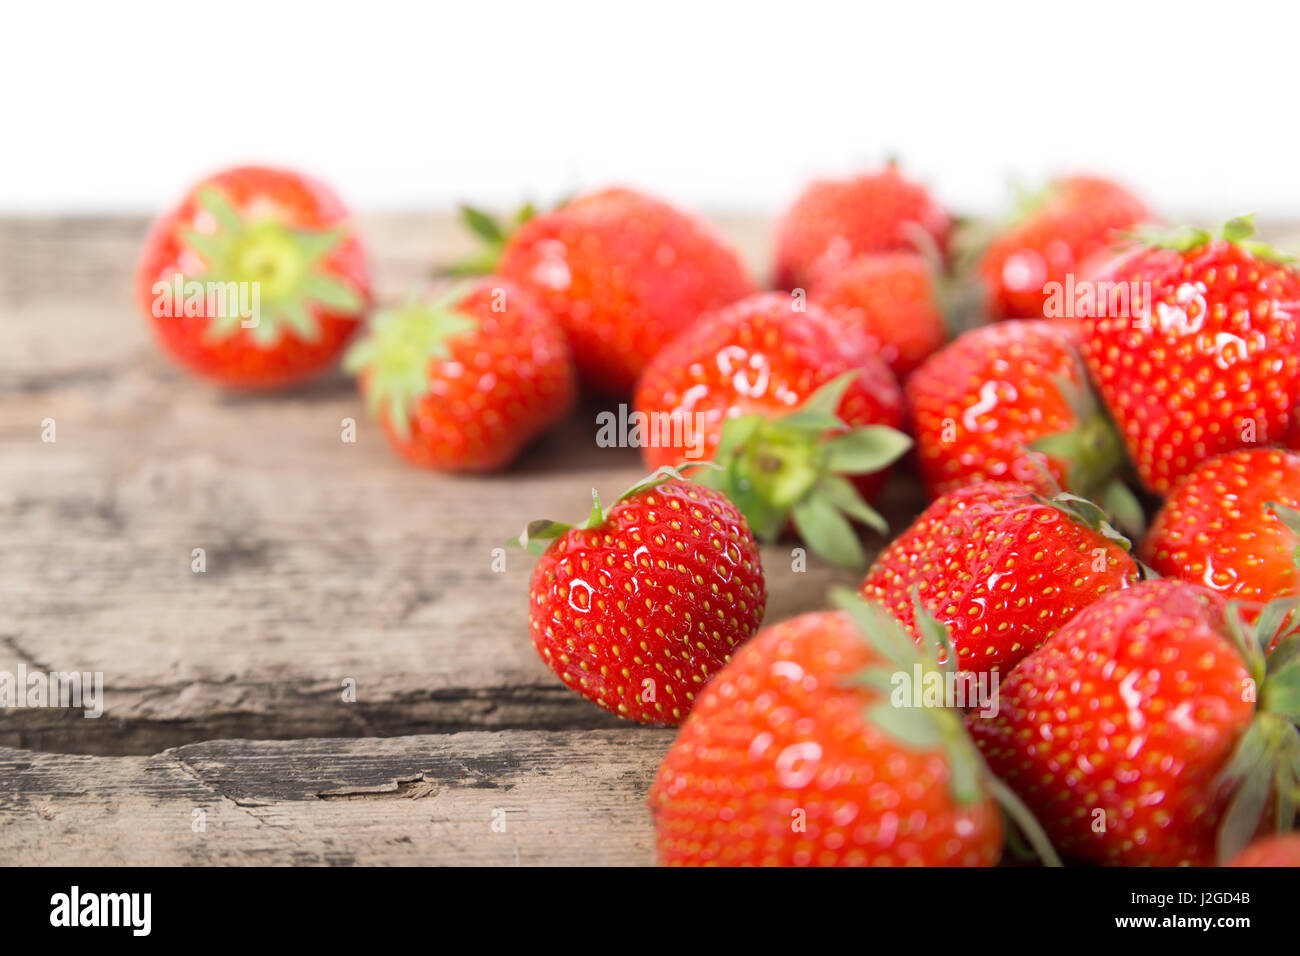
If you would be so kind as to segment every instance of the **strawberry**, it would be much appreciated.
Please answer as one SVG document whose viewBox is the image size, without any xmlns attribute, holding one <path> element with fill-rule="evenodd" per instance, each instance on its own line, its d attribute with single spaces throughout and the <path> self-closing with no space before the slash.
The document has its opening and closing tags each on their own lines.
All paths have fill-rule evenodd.
<svg viewBox="0 0 1300 956">
<path fill-rule="evenodd" d="M 1300 460 L 1300 455 L 1279 449 L 1257 447 L 1230 452 L 1202 462 L 1177 484 L 1154 520 L 1141 549 L 1144 560 L 1161 575 L 1199 583 L 1240 602 L 1243 616 L 1253 621 L 1267 601 L 1300 592 L 1300 580 L 1295 561 L 1300 539 Z"/>
<path fill-rule="evenodd" d="M 1300 867 L 1300 833 L 1292 832 L 1262 839 L 1252 844 L 1225 865 L 1233 867 Z"/>
<path fill-rule="evenodd" d="M 995 318 L 1043 318 L 1049 294 L 1045 289 L 1049 282 L 1064 283 L 1068 274 L 1078 272 L 1082 264 L 1110 245 L 1123 233 L 1153 218 L 1144 204 L 1124 188 L 1103 178 L 1073 175 L 1053 182 L 1040 194 L 1022 202 L 1016 221 L 993 238 L 978 261 L 977 271 L 987 287 L 989 313 Z"/>
<path fill-rule="evenodd" d="M 1235 611 L 1212 591 L 1186 582 L 1155 580 L 1115 592 L 1083 610 L 1001 681 L 995 717 L 968 716 L 968 725 L 991 769 L 1025 800 L 1062 854 L 1090 862 L 1126 865 L 1201 865 L 1235 856 L 1261 829 L 1287 829 L 1294 823 L 1300 767 L 1300 654 L 1300 641 L 1289 639 L 1266 664 L 1255 633 L 1248 633 Z"/>
<path fill-rule="evenodd" d="M 345 368 L 358 375 L 361 389 L 396 452 L 417 465 L 446 471 L 486 471 L 501 468 L 513 460 L 527 443 L 567 413 L 576 395 L 576 380 L 567 342 L 556 321 L 525 291 L 495 276 L 471 284 L 432 290 L 411 298 L 405 305 L 376 313 L 368 336 L 350 349 Z"/>
<path fill-rule="evenodd" d="M 1295 315 L 1300 306 L 1300 272 L 1271 250 L 1249 239 L 1254 229 L 1248 218 L 1231 221 L 1217 239 L 1198 229 L 1150 237 L 1106 267 L 1097 280 L 1136 289 L 1132 318 L 1108 316 L 1081 318 L 1082 348 L 1092 377 L 1121 432 L 1142 481 L 1154 492 L 1167 495 L 1176 481 L 1208 457 L 1244 446 L 1284 442 L 1297 420 L 1292 410 L 1300 399 L 1300 336 Z"/>
<path fill-rule="evenodd" d="M 947 341 L 946 321 L 932 269 L 922 255 L 906 251 L 860 255 L 842 268 L 822 271 L 813 281 L 808 291 L 809 300 L 823 307 L 844 325 L 851 327 L 865 335 L 894 373 L 903 381 L 928 356 Z"/>
<path fill-rule="evenodd" d="M 879 172 L 858 175 L 844 180 L 818 180 L 809 185 L 779 221 L 776 231 L 776 258 L 773 272 L 777 287 L 785 289 L 807 288 L 817 274 L 844 268 L 860 254 L 897 250 L 913 251 L 931 243 L 945 249 L 950 228 L 950 216 L 923 187 L 903 178 L 892 164 Z"/>
<path fill-rule="evenodd" d="M 956 711 L 932 705 L 898 706 L 881 691 L 916 669 L 930 677 L 938 670 L 881 610 L 838 597 L 842 611 L 807 613 L 762 630 L 708 685 L 657 772 L 649 797 L 661 863 L 672 865 L 774 865 L 987 866 L 997 862 L 1003 846 L 1003 824 L 997 805 L 1004 800 L 1032 838 L 1041 832 L 1007 791 L 986 773 Z M 1035 842 L 1050 862 L 1055 857 L 1039 838 Z"/>
<path fill-rule="evenodd" d="M 1011 479 L 1046 490 L 1058 486 L 1083 496 L 1103 499 L 1112 513 L 1126 515 L 1129 524 L 1140 524 L 1141 507 L 1116 477 L 1126 462 L 1121 440 L 1093 394 L 1072 333 L 1061 325 L 1044 321 L 1015 320 L 971 330 L 930 358 L 907 382 L 906 394 L 917 443 L 919 465 L 928 492 L 932 498 L 976 481 Z"/>
<path fill-rule="evenodd" d="M 860 587 L 864 598 L 880 602 L 920 641 L 911 599 L 915 590 L 924 606 L 949 629 L 961 669 L 976 673 L 1007 669 L 1045 641 L 1073 615 L 1108 592 L 1128 587 L 1140 580 L 1139 566 L 1128 553 L 1128 541 L 1115 533 L 1094 504 L 1067 494 L 1048 500 L 1021 483 L 980 482 L 938 497 L 908 529 L 878 555 Z"/>
<path fill-rule="evenodd" d="M 530 593 L 532 641 L 543 662 L 576 692 L 605 709 L 641 723 L 677 725 L 691 709 L 701 688 L 729 659 L 734 650 L 757 631 L 766 607 L 766 589 L 758 548 L 742 515 L 724 495 L 688 480 L 672 469 L 662 469 L 630 488 L 605 512 L 593 489 L 593 509 L 585 523 L 574 526 L 547 521 L 532 522 L 517 543 L 542 556 L 534 569 Z"/>
<path fill-rule="evenodd" d="M 491 248 L 469 267 L 490 270 L 494 259 L 497 272 L 531 293 L 559 319 L 569 339 L 582 382 L 594 392 L 629 394 L 644 366 L 670 339 L 693 323 L 700 314 L 750 294 L 755 289 L 739 258 L 708 225 L 666 204 L 625 189 L 609 189 L 578 198 L 541 215 L 527 207 L 516 219 L 517 228 L 507 236 L 505 228 L 477 210 L 466 209 L 466 219 Z"/>
<path fill-rule="evenodd" d="M 687 458 L 715 459 L 721 470 L 703 473 L 698 479 L 722 490 L 742 509 L 760 540 L 775 540 L 791 521 L 810 546 L 835 563 L 863 568 L 866 556 L 848 518 L 863 521 L 883 534 L 889 529 L 864 499 L 878 491 L 887 467 L 907 450 L 911 441 L 895 429 L 902 424 L 902 394 L 891 372 L 862 338 L 844 333 L 823 309 L 786 294 L 764 292 L 703 317 L 655 357 L 643 375 L 635 395 L 635 410 L 651 422 L 675 422 L 677 430 L 659 428 L 671 440 L 652 442 L 642 450 L 651 467 L 679 463 Z"/>
<path fill-rule="evenodd" d="M 264 388 L 291 385 L 317 373 L 333 362 L 357 327 L 370 299 L 370 278 L 364 252 L 340 199 L 324 184 L 289 171 L 259 167 L 241 167 L 224 171 L 194 186 L 177 208 L 155 221 L 144 244 L 136 275 L 137 296 L 162 346 L 178 363 L 202 376 L 238 388 Z"/>
</svg>

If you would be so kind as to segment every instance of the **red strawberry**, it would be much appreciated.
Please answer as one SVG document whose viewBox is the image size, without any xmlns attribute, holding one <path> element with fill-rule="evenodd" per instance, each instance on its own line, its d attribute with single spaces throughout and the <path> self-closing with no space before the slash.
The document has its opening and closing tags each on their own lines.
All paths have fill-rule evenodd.
<svg viewBox="0 0 1300 956">
<path fill-rule="evenodd" d="M 676 725 L 689 712 L 706 681 L 729 660 L 734 649 L 758 630 L 766 606 L 766 591 L 758 548 L 742 515 L 724 495 L 664 470 L 630 488 L 606 513 L 593 493 L 593 511 L 586 522 L 576 527 L 542 520 L 531 524 L 518 543 L 537 553 L 553 538 L 535 568 L 530 591 L 532 640 L 543 661 L 572 689 L 607 710 L 642 723 Z"/>
<path fill-rule="evenodd" d="M 913 592 L 950 632 L 961 669 L 978 673 L 997 669 L 1005 671 L 1047 639 L 1081 609 L 1108 592 L 1129 587 L 1140 579 L 1139 567 L 1127 551 L 1127 542 L 1110 528 L 1097 506 L 1065 494 L 1049 501 L 1033 493 L 1026 485 L 982 481 L 939 497 L 917 519 L 913 525 L 877 556 L 860 589 L 865 598 L 881 602 L 920 642 L 913 609 Z"/>
<path fill-rule="evenodd" d="M 666 204 L 624 189 L 610 189 L 574 200 L 553 211 L 530 217 L 510 236 L 502 239 L 498 272 L 531 292 L 560 320 L 568 336 L 583 384 L 597 391 L 619 394 L 630 393 L 640 372 L 659 349 L 703 313 L 749 294 L 755 288 L 737 255 L 707 225 Z M 499 227 L 480 224 L 477 231 L 500 234 Z"/>
<path fill-rule="evenodd" d="M 1097 281 L 1124 284 L 1139 291 L 1132 318 L 1088 317 L 1080 320 L 1083 350 L 1092 378 L 1122 433 L 1142 481 L 1158 494 L 1168 493 L 1175 482 L 1207 457 L 1240 447 L 1285 441 L 1298 420 L 1292 412 L 1300 398 L 1300 333 L 1296 327 L 1300 304 L 1300 271 L 1278 259 L 1277 254 L 1249 240 L 1253 228 L 1248 220 L 1233 220 L 1218 239 L 1197 229 L 1150 240 L 1108 266 Z"/>
<path fill-rule="evenodd" d="M 934 497 L 976 481 L 1013 479 L 1047 491 L 1054 483 L 1080 495 L 1102 499 L 1117 512 L 1140 519 L 1140 506 L 1114 478 L 1125 463 L 1122 441 L 1092 393 L 1073 334 L 1061 325 L 1042 321 L 1015 320 L 971 330 L 930 358 L 907 382 L 906 392 L 917 442 L 919 463 L 928 493 Z"/>
<path fill-rule="evenodd" d="M 1267 601 L 1300 592 L 1300 580 L 1295 561 L 1300 536 L 1300 456 L 1280 449 L 1252 448 L 1226 453 L 1201 463 L 1177 484 L 1156 517 L 1141 549 L 1145 561 L 1161 575 L 1199 583 L 1241 603 L 1243 615 L 1253 621 Z"/>
<path fill-rule="evenodd" d="M 370 298 L 370 282 L 365 256 L 342 203 L 326 185 L 293 172 L 259 167 L 229 169 L 196 185 L 178 207 L 153 224 L 144 246 L 136 275 L 137 295 L 164 349 L 191 371 L 231 386 L 254 388 L 282 386 L 303 380 L 330 365 L 355 330 Z"/>
<path fill-rule="evenodd" d="M 1295 817 L 1295 788 L 1300 770 L 1300 734 L 1293 723 L 1300 714 L 1300 657 L 1274 658 L 1266 671 L 1256 635 L 1243 633 L 1241 622 L 1214 592 L 1188 583 L 1158 579 L 1109 595 L 1081 612 L 1001 681 L 996 717 L 968 716 L 968 724 L 992 770 L 1024 799 L 1063 854 L 1091 862 L 1130 865 L 1208 864 L 1218 858 L 1232 858 L 1259 830 L 1266 815 L 1279 828 L 1290 828 Z"/>
<path fill-rule="evenodd" d="M 826 309 L 843 324 L 863 333 L 898 377 L 905 380 L 917 366 L 947 340 L 947 327 L 932 269 L 923 256 L 916 253 L 892 252 L 859 256 L 842 268 L 826 271 L 815 278 L 808 292 L 809 299 Z"/>
<path fill-rule="evenodd" d="M 949 756 L 941 745 L 915 749 L 891 738 L 865 714 L 878 695 L 850 678 L 878 660 L 847 613 L 808 613 L 763 630 L 708 686 L 659 770 L 650 794 L 661 863 L 672 865 L 993 865 L 1000 856 L 1004 834 L 997 804 L 982 785 L 958 791 Z"/>
<path fill-rule="evenodd" d="M 807 288 L 817 275 L 844 268 L 860 254 L 897 250 L 914 251 L 930 242 L 945 249 L 951 222 L 947 213 L 930 195 L 926 189 L 903 178 L 892 165 L 879 172 L 859 175 L 845 180 L 820 180 L 809 185 L 777 224 L 776 239 L 775 283 L 782 289 Z"/>
<path fill-rule="evenodd" d="M 370 407 L 399 454 L 418 465 L 447 471 L 486 471 L 502 467 L 514 459 L 527 443 L 567 413 L 575 398 L 576 380 L 566 340 L 556 321 L 527 293 L 499 277 L 488 277 L 471 285 L 427 292 L 402 306 L 380 312 L 372 319 L 370 336 L 354 345 L 347 358 L 347 369 L 357 375 Z"/>
<path fill-rule="evenodd" d="M 812 548 L 838 564 L 865 566 L 865 557 L 848 518 L 864 521 L 884 534 L 888 527 L 863 499 L 878 490 L 885 468 L 905 452 L 911 441 L 894 429 L 902 423 L 902 395 L 892 374 L 861 338 L 845 334 L 823 310 L 782 293 L 757 294 L 707 316 L 661 351 L 647 368 L 636 390 L 635 410 L 651 421 L 680 423 L 669 441 L 651 442 L 642 450 L 651 467 L 679 463 L 688 458 L 716 458 L 723 471 L 701 472 L 697 478 L 726 492 L 745 514 L 759 539 L 770 540 L 780 535 L 790 518 Z"/>
<path fill-rule="evenodd" d="M 1252 844 L 1225 865 L 1233 867 L 1300 867 L 1300 833 L 1292 832 L 1285 834 L 1264 838 Z"/>
<path fill-rule="evenodd" d="M 983 254 L 977 269 L 988 288 L 990 313 L 996 318 L 1044 318 L 1048 293 L 1045 288 L 1049 282 L 1065 283 L 1067 275 L 1078 271 L 1082 264 L 1115 241 L 1121 233 L 1153 218 L 1143 203 L 1119 185 L 1097 177 L 1071 176 L 1052 183 L 1041 195 L 1033 198 L 1016 223 L 995 237 Z"/>
</svg>

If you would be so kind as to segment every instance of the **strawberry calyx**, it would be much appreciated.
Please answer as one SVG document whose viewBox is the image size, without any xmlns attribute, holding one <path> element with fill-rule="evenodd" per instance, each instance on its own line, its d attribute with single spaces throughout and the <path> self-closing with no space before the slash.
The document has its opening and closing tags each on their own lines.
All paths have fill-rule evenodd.
<svg viewBox="0 0 1300 956">
<path fill-rule="evenodd" d="M 531 202 L 526 202 L 506 219 L 501 219 L 477 207 L 466 204 L 460 206 L 461 220 L 471 234 L 479 241 L 480 245 L 476 251 L 453 262 L 442 270 L 442 274 L 450 276 L 467 276 L 491 274 L 495 271 L 506 243 L 516 229 L 537 215 L 539 209 Z"/>
<path fill-rule="evenodd" d="M 256 291 L 254 315 L 241 314 L 237 304 L 242 295 L 224 297 L 226 306 L 212 316 L 203 336 L 211 343 L 221 342 L 245 328 L 254 344 L 266 349 L 276 344 L 286 331 L 309 343 L 320 337 L 319 318 L 313 306 L 343 316 L 360 314 L 367 302 L 359 290 L 324 267 L 325 258 L 347 237 L 343 227 L 326 230 L 305 230 L 288 228 L 271 213 L 245 218 L 222 191 L 210 185 L 199 188 L 195 199 L 207 215 L 204 230 L 186 226 L 178 228 L 178 238 L 204 262 L 204 272 L 191 277 L 208 283 L 231 284 Z"/>
<path fill-rule="evenodd" d="M 1115 524 L 1130 534 L 1141 535 L 1145 529 L 1145 516 L 1140 502 L 1121 478 L 1128 462 L 1123 441 L 1116 427 L 1087 384 L 1080 365 L 1080 380 L 1076 382 L 1059 376 L 1053 377 L 1057 391 L 1072 410 L 1075 423 L 1073 428 L 1037 439 L 1028 446 L 1029 451 L 1067 462 L 1066 480 L 1070 488 L 1086 499 L 1099 499 Z"/>
<path fill-rule="evenodd" d="M 1215 233 L 1203 228 L 1189 225 L 1167 229 L 1151 229 L 1129 234 L 1129 238 L 1150 248 L 1169 249 L 1184 254 L 1200 248 L 1217 239 L 1226 241 L 1243 249 L 1256 258 L 1280 264 L 1294 263 L 1296 257 L 1252 238 L 1255 234 L 1254 213 L 1232 218 Z"/>
<path fill-rule="evenodd" d="M 457 308 L 469 291 L 466 285 L 458 284 L 423 299 L 413 295 L 403 306 L 378 311 L 372 318 L 367 336 L 350 348 L 344 359 L 344 371 L 362 377 L 369 412 L 373 417 L 383 413 L 396 434 L 404 440 L 410 438 L 412 414 L 419 399 L 429 388 L 429 362 L 450 357 L 449 343 L 455 338 L 469 334 L 479 327 L 478 320 Z"/>
<path fill-rule="evenodd" d="M 580 523 L 572 524 L 546 519 L 540 519 L 530 522 L 519 536 L 509 540 L 508 545 L 520 547 L 537 556 L 542 555 L 554 539 L 562 537 L 572 530 L 590 530 L 604 525 L 614 507 L 623 501 L 669 480 L 690 481 L 683 471 L 689 468 L 702 467 L 713 468 L 712 462 L 697 462 L 679 467 L 663 466 L 639 480 L 624 491 L 607 507 L 603 507 L 597 490 L 592 488 L 592 507 L 586 519 Z"/>
<path fill-rule="evenodd" d="M 949 795 L 957 805 L 968 806 L 989 793 L 1019 830 L 1046 866 L 1062 866 L 1047 836 L 1031 812 L 1013 791 L 992 774 L 966 729 L 960 710 L 948 703 L 939 707 L 910 696 L 906 706 L 896 705 L 891 691 L 902 680 L 911 681 L 919 670 L 922 682 L 938 679 L 953 687 L 960 674 L 948 629 L 925 608 L 916 589 L 912 593 L 915 621 L 923 639 L 919 646 L 892 615 L 877 604 L 863 600 L 856 590 L 837 588 L 831 591 L 832 604 L 850 616 L 868 643 L 883 660 L 853 676 L 854 683 L 877 691 L 877 698 L 866 707 L 865 718 L 898 743 L 910 749 L 942 748 L 950 768 Z"/>
<path fill-rule="evenodd" d="M 1258 694 L 1255 718 L 1236 746 L 1218 781 L 1228 800 L 1217 834 L 1217 856 L 1221 862 L 1233 858 L 1264 830 L 1283 832 L 1293 828 L 1300 803 L 1300 618 L 1300 597 L 1288 596 L 1267 603 L 1253 627 L 1243 621 L 1237 601 L 1230 602 L 1227 609 L 1228 631 L 1244 660 Z M 1267 649 L 1275 637 L 1283 636 L 1271 653 Z"/>
<path fill-rule="evenodd" d="M 835 414 L 844 395 L 859 372 L 854 369 L 824 384 L 793 412 L 774 418 L 755 413 L 726 420 L 715 457 L 718 468 L 698 480 L 726 494 L 746 517 L 757 539 L 776 541 L 790 520 L 803 541 L 815 552 L 838 567 L 865 568 L 866 555 L 851 522 L 858 521 L 885 536 L 888 523 L 863 498 L 848 476 L 876 473 L 894 462 L 911 447 L 912 439 L 892 427 L 875 425 L 851 427 Z"/>
</svg>

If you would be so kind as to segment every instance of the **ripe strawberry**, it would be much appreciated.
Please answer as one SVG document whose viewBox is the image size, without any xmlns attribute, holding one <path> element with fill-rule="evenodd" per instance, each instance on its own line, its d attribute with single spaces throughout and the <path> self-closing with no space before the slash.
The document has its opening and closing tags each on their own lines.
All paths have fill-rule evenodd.
<svg viewBox="0 0 1300 956">
<path fill-rule="evenodd" d="M 642 452 L 651 467 L 679 463 L 692 456 L 716 459 L 722 470 L 702 473 L 697 479 L 723 490 L 743 511 L 760 540 L 774 540 L 791 520 L 810 546 L 836 564 L 865 567 L 865 554 L 847 518 L 863 521 L 885 534 L 888 527 L 863 498 L 878 491 L 887 467 L 907 450 L 911 441 L 895 429 L 902 424 L 902 394 L 893 376 L 864 340 L 837 328 L 834 320 L 819 307 L 806 303 L 806 311 L 795 311 L 799 302 L 787 294 L 764 292 L 707 315 L 660 352 L 648 366 L 636 390 L 635 410 L 651 422 L 673 422 L 677 429 L 656 429 L 670 440 L 647 443 Z"/>
<path fill-rule="evenodd" d="M 961 669 L 972 672 L 1005 671 L 1047 639 L 1081 609 L 1108 592 L 1129 587 L 1140 579 L 1139 567 L 1127 551 L 1128 542 L 1112 530 L 1095 504 L 1065 494 L 1049 500 L 1016 483 L 980 482 L 941 496 L 901 535 L 878 555 L 860 589 L 865 598 L 881 602 L 920 642 L 922 635 L 915 622 L 912 599 L 915 590 L 924 606 L 949 629 Z"/>
<path fill-rule="evenodd" d="M 993 865 L 1001 854 L 1004 830 L 997 803 L 1004 802 L 1050 863 L 1056 859 L 1024 809 L 982 766 L 955 710 L 927 705 L 923 699 L 896 700 L 882 691 L 917 670 L 927 677 L 940 676 L 931 659 L 920 656 L 895 622 L 877 608 L 836 597 L 843 611 L 808 613 L 765 629 L 741 650 L 707 687 L 658 771 L 649 796 L 661 862 L 672 865 Z"/>
<path fill-rule="evenodd" d="M 534 294 L 559 320 L 567 333 L 583 385 L 596 391 L 617 394 L 630 393 L 641 370 L 659 349 L 703 313 L 749 294 L 755 288 L 737 255 L 705 224 L 668 205 L 625 189 L 609 189 L 579 198 L 538 216 L 526 209 L 518 229 L 506 238 L 503 229 L 476 211 L 467 210 L 476 230 L 500 250 L 497 272 Z M 478 267 L 490 266 L 490 255 Z"/>
<path fill-rule="evenodd" d="M 1078 272 L 1082 264 L 1114 242 L 1121 234 L 1153 218 L 1142 202 L 1119 185 L 1098 177 L 1074 176 L 1054 181 L 1041 195 L 1031 198 L 1015 223 L 991 240 L 978 263 L 978 271 L 987 286 L 990 314 L 995 318 L 1044 318 L 1048 294 L 1044 287 L 1050 282 L 1065 283 L 1067 274 Z"/>
<path fill-rule="evenodd" d="M 371 295 L 365 255 L 340 199 L 324 184 L 289 171 L 258 167 L 241 167 L 224 171 L 196 185 L 179 206 L 156 221 L 146 239 L 136 274 L 137 296 L 163 348 L 189 370 L 232 387 L 254 388 L 286 386 L 309 377 L 331 364 L 357 327 Z"/>
<path fill-rule="evenodd" d="M 813 281 L 808 293 L 809 300 L 823 307 L 842 323 L 864 334 L 896 375 L 903 380 L 928 356 L 942 346 L 947 339 L 946 319 L 940 304 L 934 273 L 923 255 L 906 252 L 889 252 L 859 256 L 843 267 L 822 272 Z"/>
<path fill-rule="evenodd" d="M 919 465 L 928 492 L 932 498 L 976 481 L 1014 479 L 1049 493 L 1053 485 L 1106 502 L 1108 509 L 1140 524 L 1141 507 L 1115 478 L 1125 463 L 1122 441 L 1092 393 L 1073 334 L 1061 325 L 1042 321 L 1015 320 L 971 330 L 934 355 L 907 381 L 906 393 L 917 443 Z"/>
<path fill-rule="evenodd" d="M 892 165 L 879 172 L 859 175 L 845 180 L 819 180 L 809 185 L 782 217 L 777 226 L 774 277 L 778 288 L 807 288 L 818 274 L 845 268 L 859 254 L 897 250 L 915 251 L 919 246 L 932 242 L 941 250 L 946 247 L 950 225 L 949 215 L 922 186 L 906 181 Z"/>
<path fill-rule="evenodd" d="M 396 451 L 416 465 L 447 471 L 486 471 L 500 468 L 512 461 L 531 440 L 567 413 L 576 395 L 576 380 L 567 343 L 556 321 L 527 293 L 499 277 L 488 277 L 471 285 L 429 291 L 402 306 L 379 312 L 372 321 L 370 335 L 350 349 L 345 367 L 359 377 L 360 388 Z"/>
<path fill-rule="evenodd" d="M 1184 582 L 1156 579 L 1110 595 L 1086 608 L 1001 681 L 996 717 L 968 716 L 968 725 L 992 770 L 1024 799 L 1063 854 L 1091 862 L 1130 865 L 1200 865 L 1215 860 L 1232 858 L 1261 828 L 1261 819 L 1271 818 L 1268 828 L 1288 829 L 1295 819 L 1296 781 L 1300 779 L 1300 704 L 1299 643 L 1284 644 L 1289 656 L 1273 656 L 1266 670 L 1256 634 L 1247 634 L 1235 612 L 1215 592 Z"/>
<path fill-rule="evenodd" d="M 1300 455 L 1278 449 L 1257 447 L 1226 453 L 1201 463 L 1177 484 L 1157 515 L 1141 548 L 1143 559 L 1161 575 L 1199 583 L 1240 602 L 1243 616 L 1253 621 L 1267 601 L 1300 592 L 1300 580 L 1295 561 L 1300 538 Z"/>
<path fill-rule="evenodd" d="M 1300 271 L 1281 260 L 1276 253 L 1249 239 L 1254 227 L 1245 219 L 1228 223 L 1219 239 L 1197 229 L 1153 238 L 1117 259 L 1098 276 L 1099 281 L 1122 283 L 1138 291 L 1134 318 L 1092 317 L 1080 319 L 1083 352 L 1093 379 L 1122 434 L 1143 482 L 1157 493 L 1168 494 L 1174 483 L 1204 459 L 1242 446 L 1283 442 L 1298 420 L 1292 411 L 1300 399 L 1300 336 L 1295 313 L 1300 307 Z"/>
<path fill-rule="evenodd" d="M 605 512 L 593 490 L 593 510 L 585 523 L 573 526 L 547 521 L 532 522 L 518 542 L 541 557 L 535 568 L 530 591 L 532 640 L 543 661 L 572 689 L 607 710 L 642 723 L 676 725 L 689 712 L 705 682 L 728 660 L 736 647 L 757 632 L 766 607 L 766 590 L 758 548 L 742 515 L 724 495 L 685 479 L 671 469 L 663 469 L 629 489 Z"/>
<path fill-rule="evenodd" d="M 1232 867 L 1300 867 L 1300 833 L 1292 832 L 1262 839 L 1252 844 L 1225 865 Z"/>
</svg>

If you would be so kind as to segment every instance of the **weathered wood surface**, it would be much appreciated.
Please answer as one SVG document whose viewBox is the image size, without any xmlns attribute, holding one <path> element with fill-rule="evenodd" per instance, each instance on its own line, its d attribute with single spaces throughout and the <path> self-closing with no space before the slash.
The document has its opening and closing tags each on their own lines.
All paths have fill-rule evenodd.
<svg viewBox="0 0 1300 956">
<path fill-rule="evenodd" d="M 630 727 L 614 730 L 547 732 L 525 731 L 478 732 L 384 739 L 269 742 L 225 741 L 188 745 L 151 756 L 100 757 L 0 749 L 0 864 L 67 865 L 298 865 L 445 864 L 468 865 L 629 865 L 653 863 L 653 833 L 644 800 L 656 766 L 673 737 L 669 731 Z"/>
<path fill-rule="evenodd" d="M 585 407 L 505 474 L 474 479 L 441 477 L 411 468 L 390 453 L 347 379 L 339 373 L 285 395 L 233 394 L 191 379 L 159 355 L 132 299 L 131 276 L 145 220 L 0 220 L 0 307 L 5 333 L 0 363 L 0 668 L 104 672 L 104 716 L 94 721 L 59 709 L 12 709 L 0 714 L 0 745 L 83 753 L 144 754 L 203 739 L 373 736 L 486 728 L 583 728 L 619 723 L 568 692 L 537 660 L 527 638 L 525 596 L 532 558 L 511 551 L 503 574 L 492 572 L 492 551 L 533 517 L 584 514 L 591 485 L 614 495 L 643 472 L 636 450 L 596 448 L 595 407 Z M 394 297 L 427 275 L 431 263 L 463 253 L 459 232 L 445 217 L 401 216 L 363 219 L 381 296 Z M 792 574 L 789 544 L 764 552 L 771 593 L 769 621 L 820 605 L 830 583 L 853 580 L 809 560 L 807 574 Z M 724 226 L 756 261 L 765 246 L 763 230 L 735 221 Z M 890 510 L 899 514 L 915 504 L 914 492 L 900 484 Z M 357 443 L 342 442 L 341 421 L 356 418 Z M 195 547 L 206 550 L 206 572 L 190 570 Z M 356 703 L 343 702 L 343 680 L 356 681 Z M 54 419 L 56 442 L 42 442 L 43 420 Z"/>
</svg>

